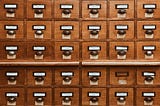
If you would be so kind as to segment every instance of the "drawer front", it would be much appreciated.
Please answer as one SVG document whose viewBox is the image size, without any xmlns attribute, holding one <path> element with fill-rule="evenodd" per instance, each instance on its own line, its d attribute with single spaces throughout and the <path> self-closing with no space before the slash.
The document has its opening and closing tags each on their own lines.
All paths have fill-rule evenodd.
<svg viewBox="0 0 160 106">
<path fill-rule="evenodd" d="M 50 45 L 50 43 L 40 43 L 36 42 L 34 43 L 28 42 L 27 49 L 27 55 L 28 59 L 41 61 L 45 60 L 49 60 L 53 59 L 53 46 Z"/>
<path fill-rule="evenodd" d="M 82 70 L 82 85 L 85 86 L 106 86 L 108 82 L 107 81 L 109 80 L 107 80 L 109 76 L 107 76 L 108 74 L 108 72 L 106 68 L 104 67 L 83 67 Z"/>
<path fill-rule="evenodd" d="M 160 105 L 159 98 L 160 92 L 158 88 L 137 88 L 136 91 L 136 96 L 137 94 L 136 99 L 136 105 L 139 106 L 149 105 L 152 106 L 156 106 Z"/>
<path fill-rule="evenodd" d="M 106 100 L 107 96 L 105 95 L 107 95 L 106 90 L 105 88 L 82 88 L 82 105 L 84 106 L 95 105 L 106 106 Z"/>
<path fill-rule="evenodd" d="M 42 21 L 44 22 L 40 21 L 27 21 L 27 39 L 33 39 L 37 40 L 44 39 L 51 39 L 51 34 L 52 36 L 51 31 L 51 22 L 49 21 L 44 21 L 46 22 Z"/>
<path fill-rule="evenodd" d="M 135 74 L 136 70 L 134 67 L 110 67 L 110 84 L 113 85 L 123 85 L 121 86 L 125 85 L 123 86 L 128 85 L 134 85 L 135 83 L 135 78 L 136 72 Z"/>
<path fill-rule="evenodd" d="M 0 98 L 1 102 L 0 105 L 3 106 L 14 106 L 12 105 L 16 106 L 14 105 L 19 106 L 24 106 L 25 105 L 25 101 L 26 97 L 25 99 L 25 93 L 23 88 L 1 88 L 0 91 L 1 93 Z"/>
<path fill-rule="evenodd" d="M 85 60 L 99 60 L 106 59 L 106 54 L 107 56 L 106 52 L 107 54 L 106 48 L 107 44 L 106 46 L 106 42 L 83 42 L 82 45 L 82 49 L 83 47 L 82 52 L 82 59 Z"/>
<path fill-rule="evenodd" d="M 17 85 L 24 85 L 25 84 L 25 80 L 26 76 L 25 69 L 23 68 L 17 67 L 15 68 L 11 67 L 13 68 L 9 67 L 11 68 L 3 67 L 1 68 L 0 69 L 1 72 L 0 77 L 0 84 L 1 86 L 5 86 L 6 85 L 7 86 L 8 85 L 12 86 Z"/>
<path fill-rule="evenodd" d="M 110 48 L 109 46 L 110 53 L 109 51 L 110 59 L 127 60 L 130 59 L 134 59 L 134 42 L 110 42 Z"/>
<path fill-rule="evenodd" d="M 160 3 L 159 5 L 158 1 L 154 0 L 150 1 L 145 0 L 143 1 L 139 0 L 137 3 L 137 17 L 140 18 L 159 18 L 160 16 L 159 11 L 160 7 Z"/>
<path fill-rule="evenodd" d="M 78 67 L 65 67 L 61 68 L 63 67 L 58 67 L 54 69 L 55 71 L 55 85 L 62 85 L 66 86 L 71 85 L 69 86 L 79 85 L 80 71 Z"/>
<path fill-rule="evenodd" d="M 30 86 L 40 86 L 38 85 L 45 86 L 51 86 L 52 84 L 52 70 L 49 68 L 44 68 L 40 67 L 42 68 L 35 67 L 37 68 L 33 67 L 31 68 L 27 68 L 27 84 Z"/>
<path fill-rule="evenodd" d="M 55 106 L 66 105 L 72 105 L 79 106 L 79 88 L 55 88 L 55 92 L 57 93 L 54 94 L 55 102 Z"/>
<path fill-rule="evenodd" d="M 1 33 L 0 39 L 12 39 L 17 40 L 15 39 L 20 39 L 24 38 L 24 34 L 23 27 L 24 29 L 23 22 L 24 21 L 0 21 L 0 35 Z"/>
<path fill-rule="evenodd" d="M 158 29 L 160 28 L 160 23 L 157 21 L 138 21 L 137 24 L 137 38 L 142 39 L 159 39 L 160 38 L 159 35 L 160 33 Z"/>
<path fill-rule="evenodd" d="M 124 105 L 129 106 L 134 106 L 134 99 L 133 88 L 110 88 L 109 91 L 109 96 L 110 94 L 109 99 L 109 105 L 114 106 Z"/>
<path fill-rule="evenodd" d="M 24 7 L 23 3 L 25 3 L 21 0 L 17 0 L 13 1 L 7 0 L 2 0 L 1 3 L 0 11 L 1 11 L 0 17 L 4 19 L 18 19 L 16 18 L 20 19 L 24 18 Z"/>
<path fill-rule="evenodd" d="M 0 45 L 2 49 L 0 50 L 1 52 L 1 58 L 0 56 L 1 60 L 20 60 L 25 59 L 26 55 L 26 48 L 23 42 L 1 42 Z"/>
<path fill-rule="evenodd" d="M 110 21 L 109 24 L 110 24 L 109 27 L 109 38 L 112 39 L 133 39 L 134 37 L 134 21 Z"/>
<path fill-rule="evenodd" d="M 52 96 L 52 89 L 48 88 L 28 88 L 27 91 L 27 99 L 28 97 L 27 101 L 27 105 L 34 105 L 38 106 L 37 105 L 39 106 L 46 105 L 44 106 L 49 105 L 47 106 L 51 105 L 50 106 L 52 105 L 52 99 L 53 101 Z"/>
<path fill-rule="evenodd" d="M 69 42 L 56 42 L 55 45 L 55 51 L 56 51 L 55 55 L 55 59 L 59 61 L 75 61 L 79 60 L 79 43 L 77 42 L 71 42 L 73 43 Z"/>
<path fill-rule="evenodd" d="M 137 70 L 137 84 L 140 85 L 152 85 L 150 86 L 155 85 L 159 85 L 160 83 L 160 71 L 159 73 L 160 68 L 158 67 L 138 67 Z"/>
<path fill-rule="evenodd" d="M 134 18 L 134 1 L 110 1 L 110 7 L 109 8 L 110 12 L 109 17 L 112 18 L 116 18 L 120 19 L 127 18 Z"/>
<path fill-rule="evenodd" d="M 54 32 L 55 38 L 57 40 L 78 40 L 79 38 L 79 22 L 77 21 L 55 21 L 55 32 L 54 30 L 55 34 Z"/>
<path fill-rule="evenodd" d="M 151 42 L 147 41 L 149 42 L 137 42 L 137 59 L 150 60 L 159 60 L 160 59 L 159 54 L 160 48 L 159 47 L 160 43 L 158 42 Z"/>
<path fill-rule="evenodd" d="M 97 19 L 104 18 L 108 17 L 106 16 L 107 12 L 106 10 L 107 8 L 107 2 L 105 1 L 82 1 L 82 8 L 83 6 L 82 11 L 82 18 L 86 18 L 89 19 L 87 18 L 93 19 Z"/>
<path fill-rule="evenodd" d="M 55 6 L 55 10 L 54 8 L 55 14 L 55 18 L 79 18 L 79 1 L 68 0 L 66 1 L 58 0 L 54 2 Z"/>
<path fill-rule="evenodd" d="M 44 1 L 42 0 L 37 1 L 35 0 L 28 0 L 27 3 L 27 18 L 43 19 L 45 19 L 52 18 L 51 11 L 52 2 L 49 0 Z"/>
<path fill-rule="evenodd" d="M 87 40 L 99 40 L 102 39 L 100 40 L 104 39 L 102 40 L 106 39 L 107 28 L 105 27 L 107 27 L 106 22 L 107 21 L 83 21 L 82 24 L 82 39 Z"/>
</svg>

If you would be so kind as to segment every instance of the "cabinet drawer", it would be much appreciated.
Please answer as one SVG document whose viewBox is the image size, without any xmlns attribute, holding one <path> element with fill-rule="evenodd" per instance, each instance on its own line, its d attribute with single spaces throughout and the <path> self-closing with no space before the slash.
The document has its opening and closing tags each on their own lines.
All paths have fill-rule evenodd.
<svg viewBox="0 0 160 106">
<path fill-rule="evenodd" d="M 106 106 L 106 101 L 107 97 L 106 88 L 82 88 L 82 105 L 84 106 L 95 105 Z"/>
<path fill-rule="evenodd" d="M 13 0 L 15 1 L 7 0 L 2 0 L 1 3 L 0 9 L 1 13 L 0 12 L 0 17 L 4 19 L 20 19 L 24 18 L 24 7 L 23 2 L 24 4 L 23 0 Z"/>
<path fill-rule="evenodd" d="M 82 18 L 91 19 L 97 19 L 106 18 L 107 16 L 107 10 L 106 12 L 107 8 L 107 2 L 105 1 L 82 1 L 82 8 L 83 6 L 82 11 Z"/>
<path fill-rule="evenodd" d="M 107 28 L 106 21 L 83 21 L 82 24 L 82 39 L 87 40 L 105 40 L 107 36 L 106 37 L 107 30 L 106 26 Z"/>
<path fill-rule="evenodd" d="M 138 67 L 137 70 L 137 84 L 140 85 L 160 85 L 160 68 L 158 67 Z"/>
<path fill-rule="evenodd" d="M 54 4 L 55 4 L 55 9 L 54 7 L 55 14 L 55 18 L 68 18 L 66 19 L 71 18 L 79 18 L 79 0 L 76 1 L 72 0 L 56 0 Z"/>
<path fill-rule="evenodd" d="M 160 43 L 155 41 L 156 42 L 152 42 L 149 41 L 145 42 L 137 42 L 137 59 L 141 60 L 139 59 L 144 60 L 159 60 L 160 58 L 159 54 L 160 48 L 159 47 Z"/>
<path fill-rule="evenodd" d="M 106 57 L 107 53 L 106 46 L 107 46 L 106 42 L 83 42 L 82 45 L 82 49 L 83 47 L 82 52 L 82 59 L 85 60 L 99 60 L 106 59 L 107 55 Z"/>
<path fill-rule="evenodd" d="M 40 21 L 27 21 L 27 39 L 32 39 L 36 40 L 45 39 L 51 39 L 51 34 L 52 36 L 51 31 L 51 22 L 49 21 L 42 21 L 44 22 Z"/>
<path fill-rule="evenodd" d="M 77 21 L 55 21 L 55 31 L 53 32 L 55 32 L 54 36 L 55 34 L 55 39 L 58 40 L 78 40 L 79 38 L 79 22 Z"/>
<path fill-rule="evenodd" d="M 20 60 L 25 59 L 26 55 L 26 48 L 23 42 L 2 42 L 1 41 L 0 46 L 2 49 L 0 50 L 1 52 L 1 58 L 0 56 L 1 60 Z"/>
<path fill-rule="evenodd" d="M 107 78 L 110 77 L 106 75 L 108 75 L 108 72 L 106 68 L 104 67 L 83 67 L 82 70 L 82 85 L 85 86 L 98 86 L 98 87 L 102 86 L 106 86 L 108 82 Z"/>
<path fill-rule="evenodd" d="M 129 39 L 133 39 L 134 37 L 134 21 L 110 21 L 109 24 L 109 38 L 112 39 L 122 39 L 120 40 L 125 39 L 123 40 Z"/>
<path fill-rule="evenodd" d="M 39 1 L 33 0 L 28 0 L 27 3 L 27 18 L 43 19 L 47 19 L 52 18 L 51 11 L 52 2 L 49 0 L 44 0 L 46 1 L 42 0 L 37 0 Z"/>
<path fill-rule="evenodd" d="M 110 42 L 110 44 L 109 51 L 110 49 L 109 53 L 110 59 L 112 59 L 117 60 L 115 59 L 121 60 L 125 60 L 134 59 L 134 42 Z"/>
<path fill-rule="evenodd" d="M 79 68 L 75 67 L 62 67 L 64 68 L 60 67 L 58 67 L 54 69 L 55 71 L 55 85 L 65 85 L 63 86 L 67 85 L 65 86 L 69 85 L 71 86 L 78 85 L 79 85 L 80 72 L 78 71 L 80 71 Z"/>
<path fill-rule="evenodd" d="M 137 96 L 136 97 L 136 105 L 139 106 L 144 106 L 148 105 L 152 106 L 156 106 L 160 105 L 159 98 L 160 93 L 159 88 L 137 88 L 136 91 Z"/>
<path fill-rule="evenodd" d="M 137 24 L 137 38 L 140 39 L 159 39 L 160 38 L 159 35 L 160 34 L 159 30 L 160 26 L 160 22 L 158 21 L 138 21 Z"/>
<path fill-rule="evenodd" d="M 42 43 L 36 42 L 34 43 L 28 42 L 27 47 L 27 55 L 28 59 L 33 60 L 43 61 L 46 60 L 52 60 L 53 58 L 53 46 L 50 45 L 50 43 Z"/>
<path fill-rule="evenodd" d="M 11 105 L 16 106 L 14 105 L 19 106 L 24 106 L 25 105 L 25 101 L 26 97 L 25 99 L 25 93 L 23 88 L 1 88 L 0 91 L 1 93 L 0 98 L 1 102 L 0 105 L 3 106 L 13 106 Z"/>
<path fill-rule="evenodd" d="M 53 101 L 52 96 L 52 89 L 50 88 L 28 88 L 27 91 L 27 99 L 28 97 L 27 101 L 27 105 L 32 106 L 30 105 L 34 106 L 32 105 L 40 106 L 44 106 L 42 105 L 47 106 L 45 105 L 50 106 L 52 105 L 52 99 Z"/>
<path fill-rule="evenodd" d="M 136 68 L 132 67 L 110 67 L 110 84 L 113 85 L 122 85 L 120 86 L 125 85 L 123 86 L 128 85 L 134 85 L 135 83 Z"/>
<path fill-rule="evenodd" d="M 126 105 L 127 106 L 134 106 L 134 95 L 133 88 L 110 88 L 109 91 L 109 105 L 114 106 Z"/>
<path fill-rule="evenodd" d="M 79 106 L 79 88 L 55 88 L 55 92 L 57 93 L 54 94 L 55 100 L 55 106 L 66 105 L 72 105 Z"/>
<path fill-rule="evenodd" d="M 159 1 L 155 0 L 150 1 L 146 0 L 141 1 L 143 0 L 138 0 L 137 3 L 137 17 L 140 18 L 159 18 L 160 16 L 159 12 L 160 6 Z"/>
<path fill-rule="evenodd" d="M 56 51 L 55 55 L 55 59 L 59 61 L 75 61 L 79 60 L 79 42 L 71 42 L 73 43 L 69 42 L 56 42 L 55 45 L 55 51 Z"/>
<path fill-rule="evenodd" d="M 21 86 L 25 84 L 26 72 L 24 68 L 16 67 L 17 68 L 9 67 L 2 67 L 4 68 L 0 68 L 1 73 L 0 76 L 0 84 L 1 86 L 5 86 L 6 85 L 7 86 L 8 85 L 12 86 L 17 85 L 21 85 Z"/>
<path fill-rule="evenodd" d="M 33 67 L 31 68 L 27 68 L 27 84 L 30 86 L 40 86 L 38 85 L 45 86 L 51 86 L 52 84 L 52 72 L 50 68 L 45 68 L 39 67 L 41 68 L 35 67 L 37 68 Z"/>
<path fill-rule="evenodd" d="M 0 35 L 1 33 L 0 39 L 15 39 L 13 40 L 23 39 L 24 37 L 24 33 L 23 28 L 24 30 L 24 25 L 23 21 L 0 21 Z"/>
<path fill-rule="evenodd" d="M 111 18 L 116 18 L 120 19 L 129 18 L 134 18 L 134 1 L 110 1 L 110 5 L 109 10 L 110 11 L 109 16 Z"/>
</svg>

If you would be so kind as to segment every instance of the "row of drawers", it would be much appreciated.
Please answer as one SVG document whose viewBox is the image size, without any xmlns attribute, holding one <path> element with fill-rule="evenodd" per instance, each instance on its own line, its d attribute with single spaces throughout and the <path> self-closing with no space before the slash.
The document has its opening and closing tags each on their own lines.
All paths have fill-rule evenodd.
<svg viewBox="0 0 160 106">
<path fill-rule="evenodd" d="M 137 89 L 129 88 L 108 88 L 110 89 L 102 88 L 80 88 L 82 89 L 76 88 L 53 88 L 55 89 L 47 88 L 27 88 L 27 92 L 23 92 L 26 91 L 22 88 L 0 88 L 0 92 L 1 94 L 0 98 L 1 102 L 0 105 L 9 105 L 26 106 L 35 106 L 33 105 L 40 106 L 59 106 L 64 105 L 71 106 L 69 105 L 80 106 L 98 105 L 103 106 L 117 106 L 121 105 L 128 106 L 159 106 L 160 104 L 159 100 L 160 92 L 158 88 L 135 88 Z"/>
<path fill-rule="evenodd" d="M 14 68 L 15 67 L 5 68 L 0 68 L 1 73 L 0 76 L 0 86 L 4 87 L 5 86 L 21 86 L 25 85 L 30 86 L 58 86 L 73 86 L 94 87 L 107 87 L 108 85 L 115 86 L 136 86 L 134 85 L 143 86 L 148 86 L 152 87 L 155 86 L 160 85 L 160 67 L 122 67 L 118 66 L 120 67 L 82 67 L 82 70 L 77 67 L 56 67 L 52 68 L 38 67 L 22 68 L 18 67 Z"/>
<path fill-rule="evenodd" d="M 138 39 L 160 39 L 159 33 L 160 34 L 159 28 L 160 30 L 160 21 L 135 21 L 137 22 L 131 21 L 83 21 L 81 22 L 75 21 L 28 21 L 0 21 L 0 35 L 1 33 L 0 39 L 10 39 L 15 40 L 27 38 L 29 40 L 33 40 L 31 39 L 38 40 L 46 39 L 65 40 L 78 40 L 81 38 L 84 40 L 104 40 L 108 38 L 117 40 L 118 39 L 122 40 L 133 39 L 136 37 Z"/>
<path fill-rule="evenodd" d="M 160 5 L 159 1 L 154 0 L 150 1 L 146 0 L 138 0 L 134 5 L 134 1 L 128 0 L 130 1 L 108 1 L 110 2 L 104 1 L 82 1 L 82 3 L 81 3 L 77 0 L 76 1 L 72 0 L 55 0 L 53 4 L 51 0 L 42 1 L 44 0 L 35 1 L 37 0 L 28 0 L 26 4 L 21 0 L 10 1 L 8 0 L 2 0 L 1 3 L 0 9 L 1 13 L 0 12 L 0 17 L 4 19 L 21 18 L 19 19 L 28 18 L 42 19 L 61 18 L 66 18 L 64 19 L 71 18 L 81 18 L 79 17 L 90 19 L 98 19 L 107 18 L 125 19 L 137 17 L 138 18 L 159 18 L 160 16 L 159 12 Z M 137 11 L 133 11 L 136 9 L 137 7 Z"/>
<path fill-rule="evenodd" d="M 121 42 L 82 42 L 82 44 L 78 42 L 27 42 L 0 42 L 0 52 L 1 54 L 0 59 L 3 60 L 28 60 L 47 61 L 51 61 L 55 59 L 57 61 L 79 61 L 79 59 L 86 60 L 104 60 L 108 59 L 115 60 L 131 60 L 135 59 L 140 60 L 159 60 L 160 58 L 159 53 L 160 49 L 159 44 L 160 46 L 160 42 L 156 41 L 138 42 L 126 42 Z"/>
</svg>

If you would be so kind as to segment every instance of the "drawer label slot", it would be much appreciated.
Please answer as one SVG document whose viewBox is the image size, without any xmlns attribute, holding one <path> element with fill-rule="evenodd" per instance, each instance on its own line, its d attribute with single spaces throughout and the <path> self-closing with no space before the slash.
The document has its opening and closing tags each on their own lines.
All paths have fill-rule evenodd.
<svg viewBox="0 0 160 106">
<path fill-rule="evenodd" d="M 129 5 L 127 4 L 116 4 L 116 9 L 128 9 L 129 7 Z"/>
<path fill-rule="evenodd" d="M 46 93 L 44 92 L 34 92 L 33 95 L 35 97 L 45 97 L 46 95 Z"/>
<path fill-rule="evenodd" d="M 43 4 L 33 4 L 32 7 L 34 9 L 45 9 L 45 5 Z"/>
<path fill-rule="evenodd" d="M 61 76 L 63 77 L 68 76 L 74 76 L 74 73 L 72 72 L 61 72 Z"/>
<path fill-rule="evenodd" d="M 101 76 L 101 72 L 88 72 L 88 76 L 99 76 L 97 77 Z"/>
<path fill-rule="evenodd" d="M 73 5 L 71 4 L 61 4 L 60 7 L 60 9 L 73 9 Z"/>
<path fill-rule="evenodd" d="M 143 8 L 146 9 L 156 9 L 156 4 L 143 4 Z"/>
<path fill-rule="evenodd" d="M 6 95 L 6 97 L 18 97 L 19 95 L 19 93 L 15 92 L 7 92 Z"/>
<path fill-rule="evenodd" d="M 115 75 L 116 73 L 116 77 L 128 77 L 129 76 L 129 72 L 116 72 Z"/>
<path fill-rule="evenodd" d="M 128 50 L 128 46 L 116 46 L 115 48 L 117 51 L 124 50 Z"/>
<path fill-rule="evenodd" d="M 157 48 L 154 46 L 143 46 L 143 50 L 148 51 L 149 50 L 153 51 Z"/>
<path fill-rule="evenodd" d="M 156 75 L 155 72 L 143 72 L 143 76 L 155 76 Z"/>
<path fill-rule="evenodd" d="M 155 30 L 156 29 L 156 25 L 143 25 L 143 29 L 148 30 Z"/>
<path fill-rule="evenodd" d="M 61 97 L 73 97 L 73 93 L 71 92 L 61 92 Z"/>
<path fill-rule="evenodd" d="M 16 51 L 18 50 L 18 47 L 16 46 L 7 46 L 4 48 L 8 51 L 13 51 L 11 50 Z"/>
<path fill-rule="evenodd" d="M 128 30 L 128 25 L 116 25 L 115 28 L 117 30 Z"/>
<path fill-rule="evenodd" d="M 73 47 L 71 46 L 61 46 L 61 51 L 72 51 L 73 49 Z"/>
<path fill-rule="evenodd" d="M 44 72 L 35 72 L 34 71 L 33 76 L 38 77 L 42 77 L 46 76 L 46 73 Z"/>
<path fill-rule="evenodd" d="M 101 47 L 99 46 L 89 46 L 88 49 L 90 51 L 100 51 L 101 49 Z"/>
<path fill-rule="evenodd" d="M 155 92 L 142 92 L 142 96 L 145 97 L 155 97 Z"/>
<path fill-rule="evenodd" d="M 88 28 L 88 30 L 101 30 L 101 26 L 95 25 L 89 25 Z"/>
<path fill-rule="evenodd" d="M 4 4 L 4 8 L 7 9 L 17 9 L 18 7 L 18 5 L 16 4 Z"/>
<path fill-rule="evenodd" d="M 89 4 L 88 7 L 88 9 L 101 9 L 101 4 Z"/>
<path fill-rule="evenodd" d="M 46 26 L 44 25 L 33 25 L 32 28 L 34 30 L 45 30 L 46 28 Z"/>
<path fill-rule="evenodd" d="M 18 30 L 18 25 L 5 25 L 4 28 L 6 30 Z"/>
<path fill-rule="evenodd" d="M 60 30 L 73 30 L 73 26 L 71 25 L 62 25 L 61 27 L 60 25 Z"/>
<path fill-rule="evenodd" d="M 18 76 L 18 72 L 6 72 L 6 76 L 9 77 L 14 76 Z"/>
<path fill-rule="evenodd" d="M 44 51 L 46 49 L 45 46 L 34 46 L 33 49 L 35 51 Z"/>
<path fill-rule="evenodd" d="M 99 92 L 88 92 L 88 97 L 100 97 L 101 95 L 101 93 Z"/>
<path fill-rule="evenodd" d="M 128 96 L 128 92 L 116 92 L 115 95 L 117 97 L 124 97 Z"/>
</svg>

